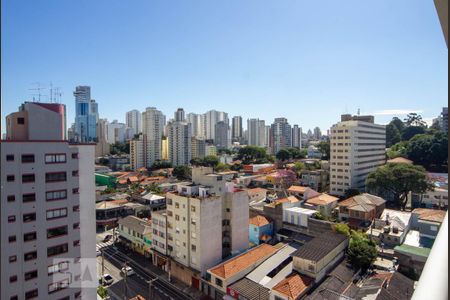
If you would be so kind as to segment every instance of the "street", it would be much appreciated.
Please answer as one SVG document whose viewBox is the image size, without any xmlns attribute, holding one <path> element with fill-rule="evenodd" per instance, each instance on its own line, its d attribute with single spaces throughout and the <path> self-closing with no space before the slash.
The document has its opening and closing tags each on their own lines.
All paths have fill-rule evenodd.
<svg viewBox="0 0 450 300">
<path fill-rule="evenodd" d="M 103 233 L 97 235 L 97 250 L 102 250 L 104 258 L 104 274 L 109 274 L 113 277 L 114 281 L 111 285 L 107 287 L 108 293 L 112 299 L 122 300 L 131 298 L 139 294 L 146 299 L 171 299 L 175 300 L 194 299 L 194 298 L 185 293 L 176 286 L 172 284 L 165 278 L 161 276 L 164 272 L 160 270 L 160 274 L 156 273 L 146 266 L 149 261 L 138 257 L 132 253 L 127 253 L 127 250 L 119 246 L 114 246 L 112 239 L 106 243 L 103 242 L 104 235 L 112 234 L 112 231 Z M 120 273 L 120 269 L 124 266 L 125 262 L 137 273 L 126 278 L 127 285 Z M 102 256 L 97 256 L 97 262 L 98 278 L 100 278 L 102 273 Z M 150 287 L 149 281 L 153 280 Z M 126 292 L 127 298 L 123 298 Z"/>
</svg>

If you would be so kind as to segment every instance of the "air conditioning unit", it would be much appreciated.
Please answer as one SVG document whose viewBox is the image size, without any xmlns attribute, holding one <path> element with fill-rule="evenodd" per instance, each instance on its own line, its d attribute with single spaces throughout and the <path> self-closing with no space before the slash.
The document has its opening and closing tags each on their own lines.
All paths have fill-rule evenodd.
<svg viewBox="0 0 450 300">
<path fill-rule="evenodd" d="M 384 234 L 385 233 L 389 233 L 390 231 L 390 226 L 384 226 L 383 229 Z"/>
</svg>

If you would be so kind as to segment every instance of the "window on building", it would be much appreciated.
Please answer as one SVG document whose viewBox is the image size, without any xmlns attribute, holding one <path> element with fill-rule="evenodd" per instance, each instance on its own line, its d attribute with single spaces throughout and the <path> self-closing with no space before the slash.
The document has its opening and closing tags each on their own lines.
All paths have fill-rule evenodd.
<svg viewBox="0 0 450 300">
<path fill-rule="evenodd" d="M 33 270 L 33 271 L 28 272 L 24 274 L 24 277 L 25 281 L 30 280 L 36 278 L 37 278 L 38 274 L 38 271 L 37 270 Z"/>
<path fill-rule="evenodd" d="M 17 275 L 14 275 L 9 277 L 9 282 L 12 283 L 17 281 Z"/>
<path fill-rule="evenodd" d="M 36 232 L 28 232 L 30 233 L 25 233 L 24 236 L 24 242 L 26 242 L 36 240 L 37 236 Z"/>
<path fill-rule="evenodd" d="M 48 275 L 51 275 L 58 272 L 64 271 L 69 269 L 69 263 L 68 261 L 64 261 L 53 265 L 48 266 Z"/>
<path fill-rule="evenodd" d="M 7 182 L 13 182 L 15 180 L 15 176 L 13 175 L 7 175 Z"/>
<path fill-rule="evenodd" d="M 80 223 L 74 223 L 73 225 L 73 229 L 80 229 Z"/>
<path fill-rule="evenodd" d="M 17 120 L 17 124 L 24 125 L 25 123 L 25 119 L 22 117 L 18 117 Z"/>
<path fill-rule="evenodd" d="M 10 202 L 14 202 L 15 200 L 15 195 L 8 195 L 7 197 L 7 201 Z"/>
<path fill-rule="evenodd" d="M 22 177 L 22 183 L 30 183 L 35 182 L 35 174 L 23 174 Z"/>
<path fill-rule="evenodd" d="M 175 208 L 179 208 L 179 203 L 177 202 L 175 202 Z"/>
<path fill-rule="evenodd" d="M 46 164 L 59 163 L 65 163 L 66 161 L 66 154 L 46 154 L 45 157 L 45 162 Z"/>
<path fill-rule="evenodd" d="M 22 195 L 22 200 L 24 203 L 29 202 L 34 202 L 36 201 L 36 197 L 35 193 L 31 193 L 33 194 L 26 194 Z"/>
<path fill-rule="evenodd" d="M 27 291 L 25 294 L 25 300 L 33 299 L 34 298 L 38 297 L 38 289 L 33 289 L 35 290 Z"/>
<path fill-rule="evenodd" d="M 72 153 L 71 155 L 72 159 L 78 159 L 78 153 Z"/>
<path fill-rule="evenodd" d="M 69 279 L 64 279 L 64 280 L 54 283 L 49 284 L 48 287 L 48 293 L 50 294 L 66 288 L 69 286 Z"/>
<path fill-rule="evenodd" d="M 14 155 L 13 154 L 10 154 L 6 155 L 6 161 L 14 161 Z"/>
<path fill-rule="evenodd" d="M 37 259 L 37 251 L 33 251 L 31 252 L 25 253 L 24 256 L 24 260 L 27 261 Z"/>
<path fill-rule="evenodd" d="M 79 171 L 78 170 L 74 170 L 73 172 L 72 170 L 72 176 L 74 177 L 78 177 L 79 175 Z"/>
<path fill-rule="evenodd" d="M 16 218 L 13 214 L 12 216 L 8 216 L 8 223 L 12 223 L 16 221 Z"/>
<path fill-rule="evenodd" d="M 75 205 L 77 206 L 73 206 L 73 212 L 79 212 L 80 210 L 80 209 L 79 205 Z"/>
<path fill-rule="evenodd" d="M 80 240 L 77 240 L 73 242 L 73 246 L 75 247 L 79 247 L 80 245 Z"/>
<path fill-rule="evenodd" d="M 66 217 L 67 215 L 67 208 L 61 208 L 59 209 L 47 210 L 46 215 L 47 220 L 59 218 Z"/>
<path fill-rule="evenodd" d="M 175 215 L 175 220 L 179 221 L 180 219 L 179 215 Z"/>
<path fill-rule="evenodd" d="M 73 188 L 72 191 L 73 194 L 79 194 L 79 188 Z"/>
<path fill-rule="evenodd" d="M 46 181 L 47 183 L 52 182 L 56 182 L 65 181 L 67 180 L 67 176 L 66 172 L 57 172 L 53 173 L 46 173 Z"/>
<path fill-rule="evenodd" d="M 11 255 L 13 256 L 9 256 L 9 263 L 16 262 L 17 260 L 17 256 L 15 255 Z"/>
<path fill-rule="evenodd" d="M 47 229 L 47 237 L 48 239 L 60 236 L 67 235 L 68 233 L 68 226 L 65 225 L 65 226 L 56 227 L 56 228 Z"/>
<path fill-rule="evenodd" d="M 21 158 L 21 162 L 24 163 L 33 163 L 35 162 L 35 158 L 34 154 L 22 154 Z"/>
<path fill-rule="evenodd" d="M 24 223 L 29 222 L 35 221 L 36 219 L 36 213 L 27 213 L 29 214 L 24 214 L 23 217 L 23 221 Z"/>
<path fill-rule="evenodd" d="M 8 238 L 9 243 L 13 243 L 16 242 L 16 236 L 14 235 L 10 236 Z"/>
<path fill-rule="evenodd" d="M 191 250 L 194 252 L 196 252 L 196 245 L 191 245 Z"/>
<path fill-rule="evenodd" d="M 191 212 L 195 212 L 196 210 L 195 206 L 191 206 Z"/>
<path fill-rule="evenodd" d="M 215 278 L 215 284 L 220 287 L 224 286 L 223 285 L 223 283 L 221 279 L 217 278 Z"/>
<path fill-rule="evenodd" d="M 54 191 L 50 191 L 46 192 L 46 201 L 51 201 L 58 200 L 67 199 L 67 190 L 58 190 Z"/>
<path fill-rule="evenodd" d="M 60 254 L 69 252 L 68 251 L 68 243 L 64 244 L 47 248 L 47 256 L 49 257 Z"/>
</svg>

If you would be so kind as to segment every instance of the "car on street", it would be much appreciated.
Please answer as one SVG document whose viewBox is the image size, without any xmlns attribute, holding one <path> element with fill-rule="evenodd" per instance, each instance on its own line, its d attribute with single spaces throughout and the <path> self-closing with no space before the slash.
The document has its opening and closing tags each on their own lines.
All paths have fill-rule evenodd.
<svg viewBox="0 0 450 300">
<path fill-rule="evenodd" d="M 120 272 L 123 277 L 125 273 L 127 275 L 127 277 L 135 274 L 135 272 L 131 267 L 127 266 L 128 267 L 122 267 Z"/>
<path fill-rule="evenodd" d="M 101 251 L 100 250 L 96 250 L 96 256 L 101 256 Z"/>
<path fill-rule="evenodd" d="M 108 274 L 104 274 L 99 280 L 99 282 L 103 284 L 104 285 L 111 285 L 114 281 L 113 277 L 112 276 Z"/>
<path fill-rule="evenodd" d="M 103 240 L 103 242 L 107 242 L 111 240 L 112 236 L 113 235 L 106 235 Z"/>
</svg>

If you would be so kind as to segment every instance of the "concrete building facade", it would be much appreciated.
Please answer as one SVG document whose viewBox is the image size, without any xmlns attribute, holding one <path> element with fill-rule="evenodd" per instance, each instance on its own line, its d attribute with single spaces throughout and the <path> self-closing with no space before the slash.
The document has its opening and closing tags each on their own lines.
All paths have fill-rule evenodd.
<svg viewBox="0 0 450 300">
<path fill-rule="evenodd" d="M 126 126 L 133 129 L 135 134 L 138 134 L 142 132 L 142 116 L 140 112 L 138 110 L 134 109 L 126 113 Z"/>
<path fill-rule="evenodd" d="M 189 165 L 192 157 L 191 132 L 191 124 L 179 119 L 174 121 L 169 122 L 167 126 L 168 136 L 168 152 L 169 160 L 173 166 L 185 165 Z M 180 113 L 178 112 L 175 114 L 180 115 Z"/>
<path fill-rule="evenodd" d="M 158 110 L 154 107 L 148 107 L 145 112 L 142 113 L 142 129 L 144 145 L 145 161 L 145 167 L 151 167 L 156 160 L 160 160 L 162 157 L 162 139 L 165 123 L 165 117 L 162 112 Z"/>
</svg>

